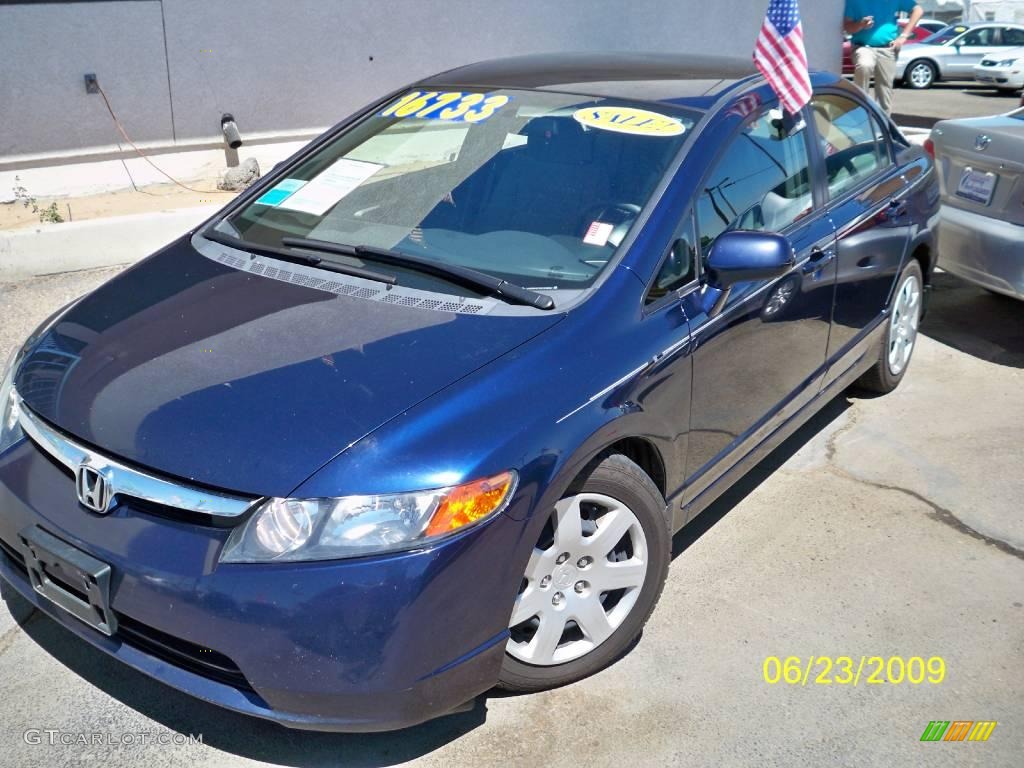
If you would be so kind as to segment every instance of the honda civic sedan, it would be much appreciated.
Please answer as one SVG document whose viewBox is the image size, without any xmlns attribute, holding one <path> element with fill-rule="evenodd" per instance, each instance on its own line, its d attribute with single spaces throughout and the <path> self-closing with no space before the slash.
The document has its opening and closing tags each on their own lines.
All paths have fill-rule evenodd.
<svg viewBox="0 0 1024 768">
<path fill-rule="evenodd" d="M 938 194 L 931 160 L 851 85 L 832 75 L 814 75 L 814 97 L 799 115 L 784 115 L 771 88 L 745 64 L 677 56 L 599 55 L 525 57 L 466 66 L 388 94 L 313 142 L 206 223 L 45 320 L 16 353 L 3 376 L 0 442 L 0 574 L 8 592 L 125 664 L 208 702 L 301 729 L 391 730 L 457 710 L 493 686 L 533 692 L 578 680 L 610 664 L 635 644 L 668 576 L 672 535 L 834 396 L 853 383 L 887 393 L 907 374 L 932 274 Z"/>
</svg>

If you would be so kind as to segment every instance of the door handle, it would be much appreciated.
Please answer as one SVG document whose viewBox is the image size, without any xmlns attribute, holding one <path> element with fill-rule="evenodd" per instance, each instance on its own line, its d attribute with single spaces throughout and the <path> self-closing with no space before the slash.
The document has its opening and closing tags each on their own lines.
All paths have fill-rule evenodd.
<svg viewBox="0 0 1024 768">
<path fill-rule="evenodd" d="M 825 249 L 815 245 L 811 250 L 806 264 L 803 270 L 804 274 L 809 274 L 820 271 L 835 258 L 835 251 L 833 246 Z"/>
<path fill-rule="evenodd" d="M 899 217 L 906 215 L 907 211 L 907 205 L 906 201 L 896 198 L 895 198 L 889 202 L 890 212 L 892 216 Z"/>
</svg>

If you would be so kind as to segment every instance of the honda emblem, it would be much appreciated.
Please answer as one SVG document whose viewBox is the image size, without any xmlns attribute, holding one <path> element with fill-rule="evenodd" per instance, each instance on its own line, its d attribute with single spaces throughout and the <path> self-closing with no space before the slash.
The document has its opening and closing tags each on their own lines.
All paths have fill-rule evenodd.
<svg viewBox="0 0 1024 768">
<path fill-rule="evenodd" d="M 85 463 L 78 465 L 76 473 L 76 489 L 79 502 L 88 509 L 99 514 L 105 514 L 108 510 L 111 494 L 110 484 L 101 471 Z"/>
</svg>

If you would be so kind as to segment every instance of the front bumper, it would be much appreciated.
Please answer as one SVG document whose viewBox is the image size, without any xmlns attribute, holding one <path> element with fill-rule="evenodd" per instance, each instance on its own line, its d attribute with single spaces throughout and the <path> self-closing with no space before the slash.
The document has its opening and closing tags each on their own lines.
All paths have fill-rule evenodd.
<svg viewBox="0 0 1024 768">
<path fill-rule="evenodd" d="M 944 204 L 941 209 L 938 267 L 981 287 L 1024 300 L 1024 226 L 1018 225 Z"/>
<path fill-rule="evenodd" d="M 296 728 L 348 731 L 388 730 L 409 726 L 452 711 L 494 685 L 503 659 L 508 620 L 518 584 L 511 565 L 525 525 L 504 514 L 428 550 L 322 563 L 220 564 L 217 558 L 230 530 L 172 519 L 124 501 L 105 517 L 88 513 L 75 500 L 73 479 L 26 439 L 0 457 L 0 576 L 45 613 L 87 641 L 130 666 L 173 687 L 211 703 Z M 20 533 L 35 527 L 44 530 L 112 567 L 110 604 L 118 619 L 118 632 L 109 638 L 38 595 L 28 581 Z"/>
<path fill-rule="evenodd" d="M 1018 89 L 1024 87 L 1024 65 L 1011 67 L 983 67 L 979 66 L 974 68 L 974 77 L 977 82 L 1005 89 Z"/>
</svg>

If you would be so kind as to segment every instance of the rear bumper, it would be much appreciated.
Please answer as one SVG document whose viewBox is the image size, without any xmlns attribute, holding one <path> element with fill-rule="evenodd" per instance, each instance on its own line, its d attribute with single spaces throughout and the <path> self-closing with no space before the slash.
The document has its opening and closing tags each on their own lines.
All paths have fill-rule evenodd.
<svg viewBox="0 0 1024 768">
<path fill-rule="evenodd" d="M 390 730 L 410 726 L 454 710 L 495 684 L 504 654 L 507 622 L 518 581 L 506 572 L 524 525 L 504 515 L 426 551 L 322 563 L 250 565 L 218 563 L 219 552 L 229 531 L 157 517 L 121 504 L 108 516 L 91 515 L 74 500 L 73 482 L 26 440 L 0 458 L 0 576 L 47 615 L 99 649 L 139 671 L 203 701 L 294 728 L 347 731 Z M 36 526 L 112 566 L 111 607 L 120 620 L 117 633 L 109 638 L 37 594 L 28 581 L 19 534 Z"/>
<path fill-rule="evenodd" d="M 994 218 L 943 204 L 941 211 L 938 266 L 963 279 L 992 291 L 1024 299 L 1024 227 Z"/>
</svg>

